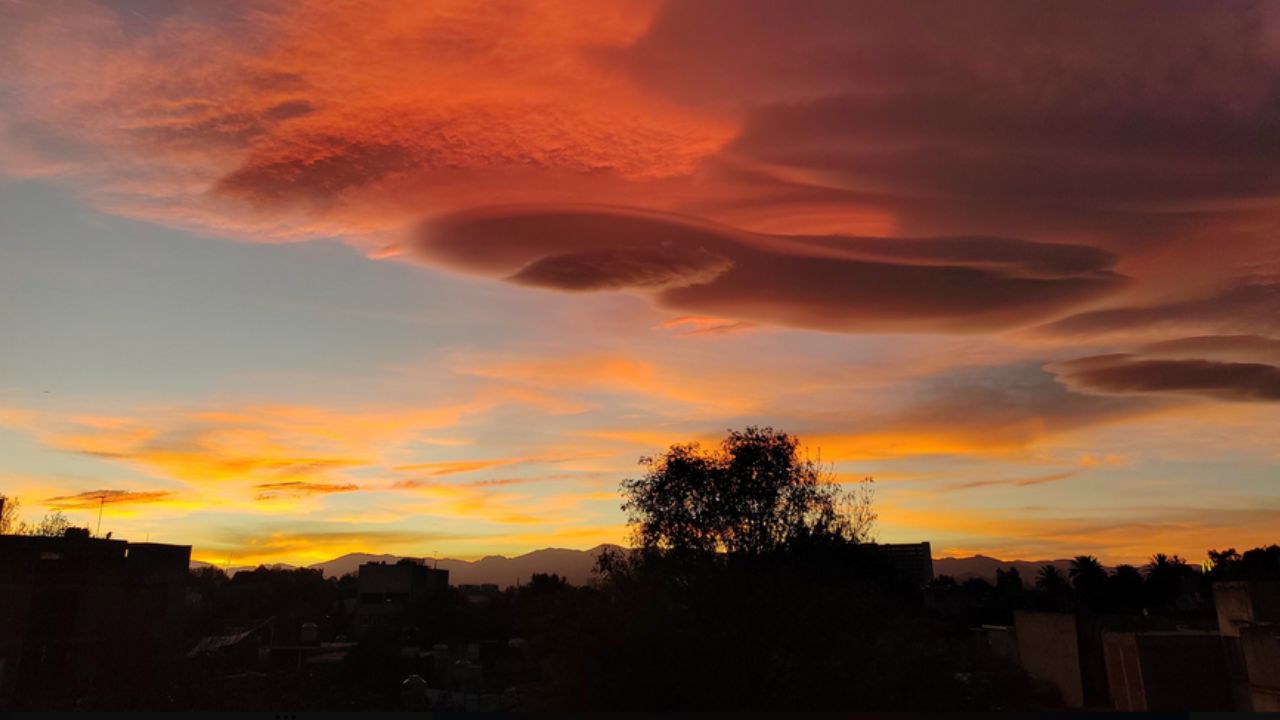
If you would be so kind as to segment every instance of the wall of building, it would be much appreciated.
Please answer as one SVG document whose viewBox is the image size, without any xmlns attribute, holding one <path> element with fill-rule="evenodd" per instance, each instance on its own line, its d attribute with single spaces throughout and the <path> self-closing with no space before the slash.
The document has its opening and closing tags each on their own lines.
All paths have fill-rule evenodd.
<svg viewBox="0 0 1280 720">
<path fill-rule="evenodd" d="M 17 709 L 32 703 L 44 708 L 74 707 L 79 698 L 96 698 L 117 707 L 138 707 L 165 690 L 165 677 L 178 650 L 184 585 L 190 557 L 190 547 L 157 545 L 133 546 L 123 541 L 70 537 L 61 538 L 0 536 L 0 654 L 5 666 L 0 682 L 0 704 Z"/>
<path fill-rule="evenodd" d="M 1280 623 L 1280 581 L 1237 581 L 1235 582 L 1217 582 L 1213 584 L 1214 601 L 1217 614 L 1220 634 L 1227 637 L 1239 637 L 1239 627 L 1246 624 L 1260 622 Z"/>
<path fill-rule="evenodd" d="M 1254 625 L 1241 628 L 1240 641 L 1246 667 L 1253 712 L 1280 712 L 1280 626 L 1272 625 Z"/>
<path fill-rule="evenodd" d="M 1125 711 L 1225 711 L 1234 709 L 1222 638 L 1215 633 L 1188 631 L 1169 632 L 1110 632 L 1103 635 L 1110 694 L 1114 709 Z"/>
<path fill-rule="evenodd" d="M 1058 691 L 1064 703 L 1071 707 L 1083 707 L 1085 701 L 1077 634 L 1077 622 L 1073 614 L 1020 610 L 1015 612 L 1015 625 L 1020 663 L 1028 674 L 1052 684 Z"/>
</svg>

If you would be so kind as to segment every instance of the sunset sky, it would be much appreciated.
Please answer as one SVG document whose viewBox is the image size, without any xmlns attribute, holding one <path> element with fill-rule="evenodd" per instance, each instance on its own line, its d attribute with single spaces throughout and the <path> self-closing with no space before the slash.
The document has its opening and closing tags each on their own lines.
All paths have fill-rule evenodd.
<svg viewBox="0 0 1280 720">
<path fill-rule="evenodd" d="M 1239 2 L 779 2 L 775 0 L 480 2 L 65 2 L 0 0 L 0 492 L 19 497 L 28 521 L 57 508 L 84 523 L 120 537 L 194 545 L 194 558 L 221 563 L 313 562 L 351 551 L 468 557 L 626 541 L 617 483 L 638 471 L 637 459 L 684 440 L 717 441 L 727 429 L 762 423 L 793 433 L 845 483 L 875 477 L 880 541 L 932 541 L 935 554 L 1039 559 L 1091 552 L 1109 563 L 1280 541 L 1280 4 Z"/>
</svg>

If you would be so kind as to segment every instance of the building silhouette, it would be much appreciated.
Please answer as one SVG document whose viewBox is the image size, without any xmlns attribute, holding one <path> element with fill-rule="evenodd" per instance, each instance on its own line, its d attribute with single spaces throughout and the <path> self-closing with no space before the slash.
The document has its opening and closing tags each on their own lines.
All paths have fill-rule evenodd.
<svg viewBox="0 0 1280 720">
<path fill-rule="evenodd" d="M 355 608 L 354 635 L 357 640 L 367 639 L 375 635 L 391 635 L 407 627 L 419 628 L 426 619 L 421 611 L 424 603 L 441 594 L 448 588 L 449 570 L 430 568 L 419 562 L 404 560 L 394 564 L 366 563 L 358 568 L 358 595 Z"/>
<path fill-rule="evenodd" d="M 1266 581 L 1214 582 L 1213 590 L 1219 630 L 1223 640 L 1237 709 L 1261 712 L 1280 712 L 1280 581 Z"/>
<path fill-rule="evenodd" d="M 0 535 L 0 708 L 138 708 L 150 706 L 165 694 L 173 662 L 181 653 L 182 616 L 191 547 L 94 538 L 84 529 L 72 528 L 61 537 Z"/>
<path fill-rule="evenodd" d="M 901 576 L 920 588 L 926 588 L 934 578 L 930 541 L 915 543 L 903 543 L 877 544 L 873 546 L 897 572 Z"/>
</svg>

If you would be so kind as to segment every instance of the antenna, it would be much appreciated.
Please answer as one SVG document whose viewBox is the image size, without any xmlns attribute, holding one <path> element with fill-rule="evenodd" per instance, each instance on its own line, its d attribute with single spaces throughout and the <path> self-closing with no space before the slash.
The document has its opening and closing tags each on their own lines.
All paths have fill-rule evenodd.
<svg viewBox="0 0 1280 720">
<path fill-rule="evenodd" d="M 103 509 L 105 504 L 105 498 L 106 496 L 104 492 L 103 494 L 100 494 L 100 505 L 97 526 L 97 530 L 95 535 L 100 538 L 101 536 L 101 525 Z"/>
</svg>

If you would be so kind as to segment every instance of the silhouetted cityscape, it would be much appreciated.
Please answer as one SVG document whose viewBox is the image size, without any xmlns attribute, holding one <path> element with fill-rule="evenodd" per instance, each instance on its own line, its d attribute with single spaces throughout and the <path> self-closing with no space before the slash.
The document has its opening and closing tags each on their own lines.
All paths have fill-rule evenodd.
<svg viewBox="0 0 1280 720">
<path fill-rule="evenodd" d="M 1014 563 L 998 563 L 993 579 L 935 574 L 930 543 L 879 544 L 869 537 L 874 515 L 869 479 L 851 491 L 823 481 L 821 467 L 800 455 L 794 438 L 764 427 L 731 433 L 714 455 L 683 445 L 647 462 L 647 474 L 622 484 L 637 543 L 634 549 L 603 547 L 576 555 L 594 563 L 589 580 L 575 584 L 556 572 L 533 572 L 515 584 L 450 582 L 450 572 L 429 559 L 367 560 L 341 576 L 310 568 L 260 567 L 233 572 L 190 562 L 191 547 L 95 537 L 86 529 L 47 523 L 0 537 L 0 704 L 18 710 L 787 710 L 1006 710 L 1101 709 L 1161 711 L 1280 709 L 1280 546 L 1209 552 L 1201 566 L 1159 553 L 1144 567 L 1105 567 L 1091 555 L 1042 565 L 1026 579 Z M 329 565 L 342 570 L 354 561 L 347 557 Z"/>
<path fill-rule="evenodd" d="M 252 713 L 264 720 L 322 720 L 337 713 L 608 712 L 842 713 L 1178 713 L 1280 709 L 1280 0 L 0 0 L 0 720 L 28 713 Z"/>
</svg>

